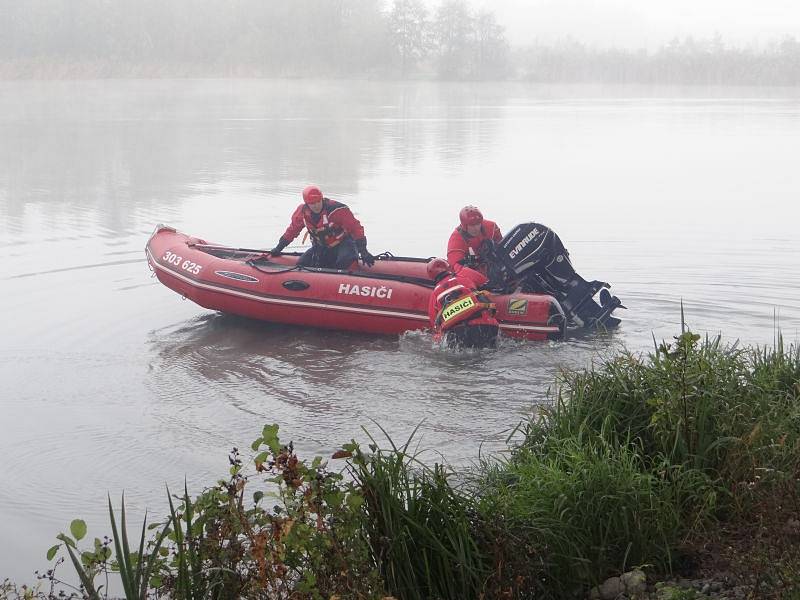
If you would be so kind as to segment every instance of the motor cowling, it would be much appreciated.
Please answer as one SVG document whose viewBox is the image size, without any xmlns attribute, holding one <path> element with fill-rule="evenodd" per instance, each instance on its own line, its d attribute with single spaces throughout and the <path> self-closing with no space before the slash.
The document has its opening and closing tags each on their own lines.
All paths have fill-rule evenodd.
<svg viewBox="0 0 800 600">
<path fill-rule="evenodd" d="M 498 273 L 493 281 L 525 292 L 550 294 L 560 303 L 568 320 L 573 326 L 589 328 L 596 327 L 613 328 L 621 322 L 611 315 L 616 308 L 624 308 L 619 299 L 608 292 L 609 284 L 601 281 L 587 281 L 576 272 L 570 260 L 568 252 L 555 232 L 542 224 L 532 222 L 517 225 L 495 246 L 492 260 Z"/>
</svg>

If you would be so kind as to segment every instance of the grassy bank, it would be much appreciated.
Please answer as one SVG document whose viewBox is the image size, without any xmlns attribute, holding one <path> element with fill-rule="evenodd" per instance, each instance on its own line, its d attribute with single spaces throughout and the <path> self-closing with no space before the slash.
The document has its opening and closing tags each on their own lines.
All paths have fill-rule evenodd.
<svg viewBox="0 0 800 600">
<path fill-rule="evenodd" d="M 644 356 L 622 352 L 591 369 L 561 374 L 549 408 L 522 426 L 523 438 L 503 459 L 488 460 L 469 472 L 455 473 L 446 466 L 426 464 L 405 445 L 374 441 L 368 445 L 347 444 L 329 460 L 304 461 L 279 440 L 277 426 L 266 426 L 252 445 L 254 459 L 245 461 L 234 451 L 229 476 L 193 499 L 188 493 L 170 497 L 171 515 L 128 538 L 124 505 L 109 503 L 112 536 L 87 543 L 85 524 L 77 519 L 47 554 L 54 566 L 31 594 L 47 597 L 64 588 L 60 580 L 68 566 L 81 574 L 83 596 L 102 597 L 107 593 L 106 576 L 121 578 L 126 597 L 229 598 L 560 598 L 584 596 L 604 578 L 641 565 L 654 577 L 715 567 L 759 574 L 752 590 L 763 597 L 788 597 L 800 584 L 800 564 L 783 527 L 800 509 L 800 356 L 795 347 L 741 348 L 686 332 Z M 0 597 L 23 592 L 9 585 Z M 758 553 L 748 550 L 759 534 Z"/>
<path fill-rule="evenodd" d="M 486 465 L 480 512 L 489 520 L 502 520 L 515 539 L 514 548 L 529 548 L 528 557 L 513 553 L 514 571 L 524 572 L 534 558 L 541 593 L 564 596 L 616 572 L 647 564 L 662 572 L 685 569 L 693 551 L 723 525 L 750 524 L 767 509 L 788 514 L 798 507 L 800 467 L 800 358 L 795 348 L 745 349 L 722 345 L 719 339 L 704 339 L 687 332 L 670 344 L 661 344 L 646 358 L 623 353 L 592 370 L 564 374 L 552 407 L 539 419 L 528 424 L 524 442 L 507 462 Z M 800 584 L 800 564 L 786 576 L 785 585 Z"/>
</svg>

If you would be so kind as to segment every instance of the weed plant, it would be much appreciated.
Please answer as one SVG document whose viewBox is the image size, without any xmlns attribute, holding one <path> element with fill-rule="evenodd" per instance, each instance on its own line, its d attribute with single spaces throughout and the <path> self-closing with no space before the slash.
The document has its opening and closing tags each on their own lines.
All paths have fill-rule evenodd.
<svg viewBox="0 0 800 600">
<path fill-rule="evenodd" d="M 247 475 L 237 449 L 230 455 L 230 477 L 192 499 L 185 487 L 183 497 L 168 496 L 170 513 L 164 522 L 149 526 L 159 530 L 147 540 L 144 523 L 137 551 L 128 545 L 124 501 L 119 525 L 109 502 L 114 551 L 111 538 L 95 541 L 96 551 L 79 551 L 77 545 L 87 532 L 84 521 L 73 521 L 70 535 L 59 534 L 60 543 L 47 552 L 51 561 L 63 547 L 78 573 L 81 586 L 73 589 L 80 598 L 109 599 L 108 585 L 96 584 L 118 572 L 126 600 L 161 597 L 185 600 L 251 598 L 306 600 L 333 597 L 367 599 L 383 597 L 381 583 L 362 530 L 361 495 L 352 482 L 344 481 L 342 474 L 330 471 L 319 456 L 309 463 L 299 460 L 291 445 L 280 445 L 277 425 L 267 425 L 253 445 L 255 473 Z M 46 579 L 65 587 L 50 569 Z"/>
</svg>

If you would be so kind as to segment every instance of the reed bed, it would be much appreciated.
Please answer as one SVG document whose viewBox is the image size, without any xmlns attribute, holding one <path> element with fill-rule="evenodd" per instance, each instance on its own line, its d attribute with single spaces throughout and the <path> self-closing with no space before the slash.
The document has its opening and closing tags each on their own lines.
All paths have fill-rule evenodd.
<svg viewBox="0 0 800 600">
<path fill-rule="evenodd" d="M 389 445 L 386 449 L 380 448 L 373 438 L 370 453 L 356 448 L 349 467 L 359 489 L 365 500 L 363 513 L 365 532 L 377 561 L 386 588 L 403 600 L 422 600 L 430 598 L 479 598 L 490 571 L 488 560 L 477 540 L 476 499 L 452 483 L 456 475 L 442 464 L 427 465 L 415 454 L 408 452 L 413 435 L 400 448 L 386 435 Z"/>
<path fill-rule="evenodd" d="M 781 339 L 774 348 L 739 348 L 737 344 L 724 345 L 719 338 L 704 338 L 685 331 L 670 344 L 661 343 L 646 357 L 624 352 L 591 369 L 561 374 L 552 406 L 524 425 L 524 440 L 504 462 L 484 462 L 478 484 L 482 512 L 487 520 L 505 523 L 507 535 L 515 539 L 512 549 L 528 548 L 528 558 L 510 551 L 508 559 L 520 573 L 534 563 L 538 571 L 530 586 L 545 595 L 567 596 L 612 574 L 645 563 L 665 572 L 673 569 L 677 550 L 720 520 L 750 520 L 761 499 L 778 494 L 795 503 L 800 496 L 800 355 L 795 347 L 785 348 Z"/>
</svg>

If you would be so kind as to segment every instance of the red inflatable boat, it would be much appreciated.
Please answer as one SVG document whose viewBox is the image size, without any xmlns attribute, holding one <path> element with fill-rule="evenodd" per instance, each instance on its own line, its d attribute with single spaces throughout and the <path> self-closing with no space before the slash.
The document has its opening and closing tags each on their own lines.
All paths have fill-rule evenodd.
<svg viewBox="0 0 800 600">
<path fill-rule="evenodd" d="M 395 334 L 429 328 L 428 304 L 433 285 L 426 272 L 427 259 L 380 255 L 373 268 L 359 266 L 349 271 L 297 267 L 298 253 L 269 258 L 262 250 L 240 249 L 210 244 L 159 224 L 146 245 L 147 260 L 158 279 L 167 287 L 205 308 L 265 321 L 333 329 L 384 334 Z M 496 317 L 505 336 L 529 340 L 557 339 L 563 336 L 565 318 L 559 303 L 551 295 L 527 293 L 490 295 L 497 306 Z"/>
</svg>

